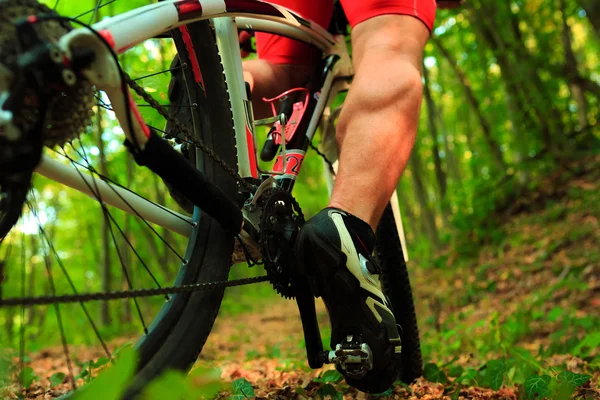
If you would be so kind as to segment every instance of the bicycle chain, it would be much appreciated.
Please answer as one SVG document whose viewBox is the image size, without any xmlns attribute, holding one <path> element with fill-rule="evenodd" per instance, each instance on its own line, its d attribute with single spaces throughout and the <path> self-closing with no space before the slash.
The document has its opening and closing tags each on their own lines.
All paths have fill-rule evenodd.
<svg viewBox="0 0 600 400">
<path fill-rule="evenodd" d="M 201 140 L 194 137 L 186 126 L 181 123 L 177 118 L 170 115 L 168 111 L 143 89 L 142 87 L 129 77 L 129 75 L 123 72 L 126 81 L 129 86 L 168 121 L 175 125 L 185 136 L 188 140 L 207 155 L 222 168 L 226 172 L 234 178 L 234 180 L 246 189 L 251 191 L 255 189 L 255 187 L 244 179 L 232 168 Z"/>
<path fill-rule="evenodd" d="M 238 286 L 268 281 L 274 278 L 267 276 L 235 280 L 203 283 L 197 284 L 148 289 L 140 289 L 128 290 L 105 293 L 97 293 L 51 296 L 46 296 L 0 299 L 0 306 L 23 306 L 46 305 L 95 301 L 122 299 L 184 293 L 190 293 L 205 290 Z M 200 139 L 195 138 L 186 126 L 181 123 L 177 118 L 170 115 L 166 108 L 161 105 L 127 74 L 123 72 L 127 84 L 154 109 L 168 121 L 175 125 L 193 145 L 200 149 L 225 171 L 240 185 L 248 190 L 253 191 L 255 187 L 244 179 Z M 312 148 L 316 150 L 319 155 L 324 158 L 333 172 L 332 163 L 310 142 Z"/>
<path fill-rule="evenodd" d="M 174 294 L 195 292 L 204 290 L 225 288 L 269 281 L 269 276 L 262 276 L 228 281 L 211 282 L 186 285 L 175 287 L 167 287 L 148 289 L 139 289 L 102 293 L 102 292 L 82 294 L 51 296 L 44 296 L 0 299 L 0 307 L 7 306 L 22 306 L 45 305 L 72 303 L 79 303 L 100 300 L 111 300 Z"/>
</svg>

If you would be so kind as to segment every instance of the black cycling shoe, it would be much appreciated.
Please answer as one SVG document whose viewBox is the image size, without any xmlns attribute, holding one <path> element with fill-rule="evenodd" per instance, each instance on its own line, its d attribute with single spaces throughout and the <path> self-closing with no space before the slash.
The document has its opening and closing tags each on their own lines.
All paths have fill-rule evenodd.
<svg viewBox="0 0 600 400">
<path fill-rule="evenodd" d="M 328 310 L 332 327 L 330 359 L 335 359 L 338 371 L 344 375 L 348 384 L 362 391 L 370 393 L 380 393 L 386 391 L 397 378 L 398 372 L 396 364 L 401 352 L 401 341 L 397 325 L 388 299 L 382 292 L 378 280 L 379 269 L 371 256 L 375 240 L 375 234 L 367 223 L 341 210 L 333 208 L 326 208 L 309 220 L 300 231 L 296 247 L 299 271 L 306 275 L 314 295 L 322 298 Z"/>
</svg>

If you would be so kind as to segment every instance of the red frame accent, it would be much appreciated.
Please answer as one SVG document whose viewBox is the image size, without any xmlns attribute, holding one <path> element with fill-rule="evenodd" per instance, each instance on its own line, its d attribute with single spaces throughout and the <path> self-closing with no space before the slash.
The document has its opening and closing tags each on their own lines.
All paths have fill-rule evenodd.
<svg viewBox="0 0 600 400">
<path fill-rule="evenodd" d="M 202 15 L 202 6 L 199 0 L 184 0 L 175 3 L 175 8 L 176 6 L 180 19 L 185 16 L 185 19 L 198 17 Z"/>
<path fill-rule="evenodd" d="M 146 125 L 144 120 L 140 113 L 131 93 L 132 92 L 128 92 L 129 103 L 130 105 L 130 109 L 143 131 L 143 132 L 147 138 L 150 138 L 151 133 L 150 128 Z M 131 131 L 131 135 L 135 135 L 135 133 Z"/>
<path fill-rule="evenodd" d="M 194 74 L 195 81 L 200 85 L 206 95 L 206 90 L 198 59 L 196 54 L 193 48 L 192 40 L 188 29 L 186 25 L 182 25 L 179 29 L 182 34 L 182 37 L 184 42 L 192 65 L 192 69 Z"/>
<path fill-rule="evenodd" d="M 249 156 L 249 160 L 251 173 L 253 178 L 258 178 L 258 170 L 256 154 L 253 135 L 247 124 L 246 126 L 246 135 L 247 145 Z"/>
<path fill-rule="evenodd" d="M 103 37 L 103 38 L 110 46 L 110 47 L 114 49 L 115 47 L 115 42 L 112 34 L 108 29 L 105 29 L 98 31 L 98 34 Z"/>
<path fill-rule="evenodd" d="M 286 161 L 286 168 L 285 175 L 292 175 L 294 180 L 298 175 L 305 156 L 305 152 L 301 150 L 297 149 L 291 149 L 285 153 Z M 283 155 L 280 154 L 277 159 L 272 169 L 276 172 L 282 172 L 283 168 Z M 295 160 L 295 163 L 292 161 Z"/>
<path fill-rule="evenodd" d="M 280 95 L 270 99 L 266 98 L 261 99 L 265 102 L 270 103 L 272 111 L 274 116 L 277 116 L 277 111 L 275 107 L 274 102 L 291 93 L 301 91 L 305 91 L 305 97 L 304 102 L 299 101 L 293 104 L 293 110 L 289 120 L 286 124 L 285 129 L 286 145 L 292 139 L 305 112 L 309 100 L 310 92 L 305 88 L 296 88 L 285 91 Z M 275 129 L 272 133 L 276 144 L 281 145 L 282 141 L 282 126 L 278 120 L 274 125 Z"/>
</svg>

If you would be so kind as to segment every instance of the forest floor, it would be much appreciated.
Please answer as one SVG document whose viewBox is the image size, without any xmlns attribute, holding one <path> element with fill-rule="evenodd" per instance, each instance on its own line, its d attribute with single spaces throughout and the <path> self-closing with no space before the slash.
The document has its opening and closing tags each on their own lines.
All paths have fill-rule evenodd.
<svg viewBox="0 0 600 400">
<path fill-rule="evenodd" d="M 576 178 L 556 191 L 543 187 L 512 208 L 500 228 L 501 238 L 496 244 L 484 246 L 476 259 L 464 257 L 456 251 L 448 252 L 431 265 L 420 265 L 416 259 L 410 265 L 426 366 L 425 376 L 409 385 L 398 384 L 384 395 L 368 396 L 349 387 L 331 367 L 311 371 L 306 364 L 301 325 L 295 302 L 270 295 L 266 287 L 252 295 L 235 290 L 228 293 L 219 318 L 195 367 L 197 371 L 218 371 L 216 397 L 239 399 L 255 396 L 259 399 L 357 398 L 432 399 L 476 398 L 481 399 L 510 399 L 538 397 L 600 399 L 600 201 L 600 174 L 596 171 Z M 60 349 L 41 352 L 31 360 L 31 367 L 40 377 L 44 371 L 64 369 Z M 46 378 L 33 384 L 26 394 L 26 398 L 52 398 L 61 393 L 61 384 L 50 389 Z M 325 343 L 329 340 L 328 317 L 320 300 L 318 310 Z M 206 385 L 193 370 L 187 381 L 192 387 Z M 100 349 L 87 349 L 83 357 L 96 358 L 102 355 Z"/>
<path fill-rule="evenodd" d="M 550 376 L 548 396 L 567 398 L 571 395 L 587 399 L 600 399 L 600 202 L 600 175 L 597 171 L 573 180 L 566 186 L 552 190 L 550 184 L 513 207 L 501 228 L 504 238 L 500 244 L 484 247 L 477 258 L 465 261 L 457 252 L 448 253 L 436 266 L 418 266 L 411 263 L 412 282 L 418 312 L 427 377 L 438 383 L 421 378 L 409 386 L 399 385 L 382 397 L 398 399 L 476 398 L 480 399 L 533 398 L 537 395 L 526 382 L 532 376 Z M 243 378 L 252 384 L 257 398 L 280 399 L 297 399 L 323 397 L 364 399 L 369 397 L 338 381 L 335 374 L 322 375 L 328 368 L 312 371 L 306 366 L 301 325 L 294 302 L 281 299 L 270 299 L 259 311 L 219 318 L 199 363 L 220 366 L 223 378 L 232 381 Z M 590 377 L 585 384 L 567 394 L 555 391 L 562 369 Z M 489 377 L 497 359 L 503 363 L 499 384 L 490 384 Z M 320 301 L 319 324 L 327 327 L 328 317 Z"/>
</svg>

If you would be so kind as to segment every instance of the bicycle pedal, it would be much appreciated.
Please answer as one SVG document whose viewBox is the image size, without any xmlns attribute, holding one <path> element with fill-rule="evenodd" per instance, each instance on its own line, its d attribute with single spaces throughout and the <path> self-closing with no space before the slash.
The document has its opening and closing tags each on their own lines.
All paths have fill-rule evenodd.
<svg viewBox="0 0 600 400">
<path fill-rule="evenodd" d="M 343 374 L 354 379 L 359 379 L 366 375 L 373 367 L 373 357 L 372 352 L 368 344 L 364 343 L 359 336 L 348 335 L 342 343 L 336 345 L 335 349 L 328 352 L 322 352 L 322 360 L 327 363 L 332 363 L 342 370 Z"/>
</svg>

